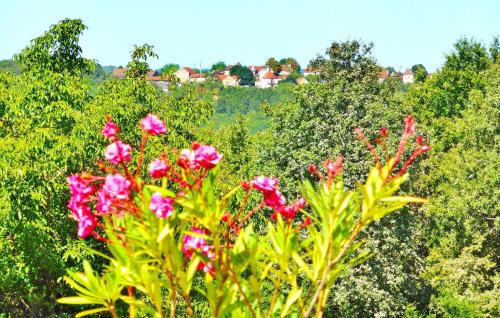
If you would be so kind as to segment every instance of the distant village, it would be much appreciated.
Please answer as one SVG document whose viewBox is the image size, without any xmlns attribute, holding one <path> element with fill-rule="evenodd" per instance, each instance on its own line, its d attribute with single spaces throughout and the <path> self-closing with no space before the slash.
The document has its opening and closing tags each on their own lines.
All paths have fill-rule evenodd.
<svg viewBox="0 0 500 318">
<path fill-rule="evenodd" d="M 231 70 L 236 66 L 241 66 L 240 63 L 226 66 L 225 69 L 209 73 L 200 71 L 190 67 L 181 67 L 171 74 L 167 76 L 161 75 L 159 71 L 150 70 L 147 75 L 146 80 L 156 84 L 161 87 L 164 91 L 168 91 L 169 84 L 171 83 L 173 78 L 180 85 L 190 83 L 203 83 L 208 79 L 220 81 L 224 87 L 250 86 L 254 86 L 262 89 L 275 87 L 281 81 L 287 80 L 292 75 L 293 69 L 288 65 L 282 65 L 277 72 L 272 70 L 268 65 L 250 65 L 246 67 L 251 71 L 255 80 L 251 85 L 243 84 L 239 76 L 232 74 Z M 389 70 L 384 68 L 379 75 L 379 83 L 390 77 L 397 77 L 402 79 L 403 83 L 410 84 L 414 82 L 414 75 L 411 69 L 406 69 L 403 73 Z M 308 83 L 308 77 L 320 75 L 319 69 L 308 68 L 298 71 L 298 77 L 296 74 L 292 82 L 298 85 L 303 85 Z M 111 76 L 122 79 L 126 77 L 127 68 L 118 67 L 113 70 Z"/>
</svg>

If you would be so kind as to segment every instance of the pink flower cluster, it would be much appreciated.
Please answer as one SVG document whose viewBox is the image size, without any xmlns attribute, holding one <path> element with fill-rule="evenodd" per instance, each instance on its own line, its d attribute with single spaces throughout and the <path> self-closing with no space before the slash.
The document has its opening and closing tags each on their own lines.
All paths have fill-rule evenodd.
<svg viewBox="0 0 500 318">
<path fill-rule="evenodd" d="M 77 175 L 72 175 L 66 179 L 70 189 L 71 197 L 68 204 L 68 208 L 72 211 L 73 217 L 78 223 L 78 235 L 83 238 L 84 238 L 91 234 L 94 228 L 97 224 L 97 220 L 93 214 L 89 206 L 90 198 L 95 190 L 90 181 L 83 178 Z"/>
<path fill-rule="evenodd" d="M 281 193 L 277 188 L 278 182 L 277 178 L 272 178 L 261 176 L 257 176 L 251 183 L 253 188 L 263 193 L 264 197 L 264 203 L 275 211 L 272 218 L 276 218 L 277 213 L 281 214 L 285 219 L 289 220 L 294 219 L 297 213 L 300 209 L 304 208 L 306 202 L 303 197 L 299 199 L 294 203 L 287 206 L 285 205 L 286 201 L 284 197 Z"/>
<path fill-rule="evenodd" d="M 113 164 L 118 164 L 126 162 L 129 162 L 131 159 L 130 153 L 132 148 L 129 144 L 126 144 L 119 140 L 116 141 L 108 145 L 106 149 L 105 156 L 108 161 Z"/>
<path fill-rule="evenodd" d="M 177 163 L 184 169 L 189 169 L 196 170 L 201 168 L 210 169 L 214 168 L 220 161 L 223 157 L 223 155 L 218 153 L 215 147 L 207 145 L 202 145 L 194 142 L 191 149 L 186 149 L 182 150 Z"/>
<path fill-rule="evenodd" d="M 154 179 L 165 177 L 168 171 L 169 167 L 167 163 L 163 160 L 159 159 L 156 159 L 150 164 L 149 169 L 149 173 Z"/>
<path fill-rule="evenodd" d="M 161 193 L 157 192 L 156 192 L 152 195 L 149 207 L 153 213 L 154 212 L 159 218 L 165 218 L 171 216 L 173 212 L 173 208 L 174 200 L 172 197 L 163 197 Z"/>
<path fill-rule="evenodd" d="M 158 135 L 165 134 L 167 131 L 165 124 L 155 115 L 151 114 L 149 114 L 141 120 L 141 127 L 144 131 L 150 135 Z"/>
<path fill-rule="evenodd" d="M 97 202 L 96 209 L 101 213 L 105 214 L 110 212 L 112 206 L 119 207 L 121 203 L 122 203 L 128 200 L 130 195 L 131 182 L 122 175 L 118 173 L 113 175 L 109 175 L 105 178 L 105 182 L 102 187 L 97 193 Z"/>
<path fill-rule="evenodd" d="M 110 119 L 112 118 L 108 118 L 108 120 L 102 130 L 102 134 L 107 138 L 111 140 L 115 140 L 117 137 L 119 130 L 118 126 Z"/>
<path fill-rule="evenodd" d="M 182 251 L 187 258 L 191 259 L 195 251 L 198 251 L 205 255 L 209 260 L 215 260 L 215 254 L 212 249 L 212 247 L 206 244 L 206 240 L 202 237 L 186 234 L 183 238 L 183 244 Z M 214 273 L 215 269 L 212 262 L 204 263 L 206 262 L 200 262 L 198 269 L 202 270 L 207 273 Z M 193 227 L 191 231 L 197 233 L 204 235 L 206 232 L 199 228 Z"/>
</svg>

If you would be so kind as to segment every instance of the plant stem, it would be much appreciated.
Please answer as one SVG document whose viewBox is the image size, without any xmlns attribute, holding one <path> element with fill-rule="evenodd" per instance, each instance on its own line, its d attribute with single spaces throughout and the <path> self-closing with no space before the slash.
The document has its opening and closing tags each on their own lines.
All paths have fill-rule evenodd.
<svg viewBox="0 0 500 318">
<path fill-rule="evenodd" d="M 116 310 L 115 303 L 114 303 L 109 306 L 109 310 L 110 312 L 112 317 L 115 318 L 119 318 L 116 312 Z"/>
<path fill-rule="evenodd" d="M 234 276 L 233 276 L 232 272 L 228 271 L 230 277 L 236 285 L 241 294 L 243 298 L 245 303 L 249 309 L 251 314 L 252 314 L 252 317 L 256 318 L 256 315 L 253 309 L 251 304 L 245 294 L 241 286 Z"/>
<path fill-rule="evenodd" d="M 188 294 L 183 293 L 183 296 L 185 300 L 188 313 L 188 316 L 191 318 L 195 317 L 194 316 L 194 313 L 191 304 L 190 299 Z"/>
<path fill-rule="evenodd" d="M 136 314 L 136 307 L 134 303 L 131 303 L 129 309 L 129 317 L 131 318 L 135 318 Z M 135 295 L 134 288 L 133 286 L 128 286 L 128 289 L 127 287 L 129 297 L 131 297 L 135 299 Z"/>
<path fill-rule="evenodd" d="M 329 261 L 328 265 L 324 271 L 322 279 L 314 295 L 306 312 L 305 313 L 304 317 L 309 317 L 316 303 L 326 284 L 327 277 L 331 270 L 334 265 L 342 259 L 345 254 L 347 250 L 352 244 L 354 240 L 357 236 L 363 227 L 363 222 L 359 221 L 351 234 L 349 238 L 335 258 L 331 261 Z M 318 311 L 323 309 L 318 305 Z"/>
</svg>

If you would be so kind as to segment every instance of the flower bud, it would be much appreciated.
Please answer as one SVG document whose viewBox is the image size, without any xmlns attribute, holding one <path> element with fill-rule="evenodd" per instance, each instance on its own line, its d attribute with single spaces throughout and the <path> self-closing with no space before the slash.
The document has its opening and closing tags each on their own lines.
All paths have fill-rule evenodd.
<svg viewBox="0 0 500 318">
<path fill-rule="evenodd" d="M 388 131 L 386 127 L 382 127 L 380 130 L 380 135 L 384 138 L 386 138 L 388 134 Z"/>
</svg>

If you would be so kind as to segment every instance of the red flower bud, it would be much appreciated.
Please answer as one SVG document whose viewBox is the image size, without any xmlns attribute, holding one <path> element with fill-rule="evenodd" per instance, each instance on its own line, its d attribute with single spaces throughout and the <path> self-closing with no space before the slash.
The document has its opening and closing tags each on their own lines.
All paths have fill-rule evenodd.
<svg viewBox="0 0 500 318">
<path fill-rule="evenodd" d="M 197 142 L 193 142 L 192 146 L 192 150 L 198 150 L 196 149 L 200 148 L 201 144 Z"/>
<path fill-rule="evenodd" d="M 422 146 L 423 146 L 423 144 L 425 140 L 426 139 L 422 136 L 420 135 L 415 138 L 415 139 L 417 143 L 418 144 Z"/>
<path fill-rule="evenodd" d="M 243 181 L 245 180 L 241 181 L 241 185 L 244 190 L 246 191 L 250 190 L 251 186 L 251 184 L 247 181 Z"/>
<path fill-rule="evenodd" d="M 305 219 L 303 225 L 304 223 L 305 228 L 306 227 L 312 224 L 312 221 L 309 217 Z"/>
<path fill-rule="evenodd" d="M 386 138 L 388 134 L 388 131 L 386 127 L 382 127 L 380 130 L 380 135 L 384 138 Z"/>
<path fill-rule="evenodd" d="M 231 213 L 227 212 L 222 216 L 221 220 L 224 222 L 227 222 L 229 220 L 230 214 Z"/>
<path fill-rule="evenodd" d="M 311 164 L 308 168 L 309 172 L 314 173 L 312 174 L 316 173 L 316 169 L 315 165 Z"/>
<path fill-rule="evenodd" d="M 410 134 L 410 135 L 414 133 L 416 129 L 415 124 L 415 122 L 412 116 L 410 115 L 409 115 L 404 119 L 405 127 L 405 133 Z"/>
</svg>

